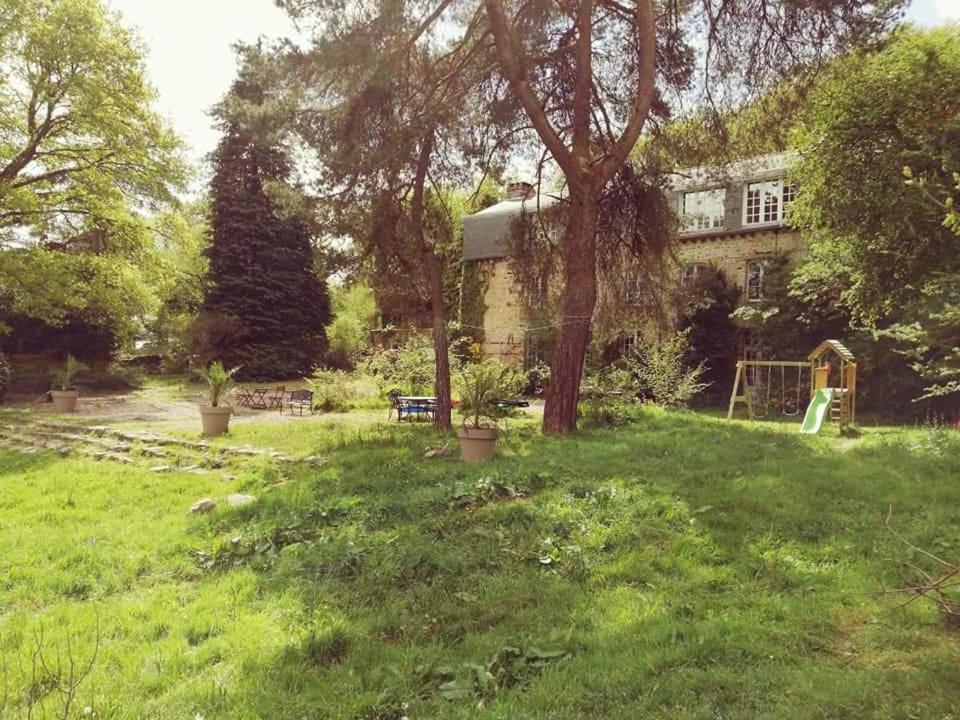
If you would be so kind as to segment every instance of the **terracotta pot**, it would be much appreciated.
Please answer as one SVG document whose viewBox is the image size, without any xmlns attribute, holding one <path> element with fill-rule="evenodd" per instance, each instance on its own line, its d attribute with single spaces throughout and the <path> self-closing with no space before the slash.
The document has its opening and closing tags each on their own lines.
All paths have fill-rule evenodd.
<svg viewBox="0 0 960 720">
<path fill-rule="evenodd" d="M 479 463 L 488 461 L 494 457 L 498 435 L 497 429 L 490 428 L 457 427 L 457 433 L 460 443 L 462 461 L 469 463 Z"/>
<path fill-rule="evenodd" d="M 71 413 L 75 412 L 79 396 L 79 390 L 50 390 L 54 410 L 59 413 Z"/>
<path fill-rule="evenodd" d="M 210 436 L 222 435 L 228 431 L 230 418 L 234 408 L 227 406 L 215 406 L 204 405 L 199 407 L 202 424 L 202 431 L 203 435 Z"/>
</svg>

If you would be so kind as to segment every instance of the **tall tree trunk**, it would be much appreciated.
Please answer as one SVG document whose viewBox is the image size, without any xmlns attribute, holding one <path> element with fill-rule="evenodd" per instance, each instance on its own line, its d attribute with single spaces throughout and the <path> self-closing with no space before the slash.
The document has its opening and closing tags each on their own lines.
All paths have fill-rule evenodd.
<svg viewBox="0 0 960 720">
<path fill-rule="evenodd" d="M 550 382 L 547 389 L 543 425 L 543 432 L 557 435 L 566 434 L 576 429 L 577 413 L 585 355 L 591 336 L 591 321 L 597 298 L 596 255 L 597 212 L 595 194 L 586 189 L 572 193 L 569 222 L 561 242 L 564 261 L 564 285 L 560 326 L 552 356 Z"/>
<path fill-rule="evenodd" d="M 435 355 L 435 381 L 434 392 L 436 399 L 436 408 L 434 414 L 434 425 L 439 429 L 449 429 L 451 425 L 451 388 L 448 340 L 446 329 L 446 315 L 443 295 L 442 276 L 439 259 L 427 241 L 424 232 L 424 211 L 425 185 L 434 143 L 433 132 L 429 131 L 423 139 L 416 169 L 411 207 L 412 230 L 419 243 L 429 282 L 432 314 L 432 333 Z"/>
<path fill-rule="evenodd" d="M 451 382 L 449 360 L 449 346 L 447 333 L 440 264 L 435 254 L 431 251 L 426 251 L 424 256 L 430 278 L 433 325 L 432 333 L 435 353 L 435 370 L 436 374 L 435 385 L 436 407 L 434 415 L 434 425 L 439 429 L 449 429 L 451 425 Z"/>
</svg>

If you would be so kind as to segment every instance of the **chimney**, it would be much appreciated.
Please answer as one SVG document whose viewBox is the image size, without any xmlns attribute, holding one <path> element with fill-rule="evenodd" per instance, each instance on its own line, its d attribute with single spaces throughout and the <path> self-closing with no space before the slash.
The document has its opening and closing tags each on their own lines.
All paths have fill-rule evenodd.
<svg viewBox="0 0 960 720">
<path fill-rule="evenodd" d="M 512 182 L 507 185 L 505 199 L 509 201 L 521 201 L 527 199 L 533 194 L 534 187 L 531 183 L 520 181 Z"/>
</svg>

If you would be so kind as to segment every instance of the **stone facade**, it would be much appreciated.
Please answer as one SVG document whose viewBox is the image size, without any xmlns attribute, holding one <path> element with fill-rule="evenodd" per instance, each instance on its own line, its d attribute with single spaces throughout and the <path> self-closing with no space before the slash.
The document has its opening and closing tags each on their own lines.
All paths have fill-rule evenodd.
<svg viewBox="0 0 960 720">
<path fill-rule="evenodd" d="M 527 324 L 523 307 L 517 292 L 516 285 L 507 260 L 503 259 L 488 261 L 489 272 L 484 300 L 483 336 L 482 349 L 485 357 L 492 357 L 509 364 L 518 364 L 523 362 L 524 343 Z"/>
<path fill-rule="evenodd" d="M 785 255 L 796 263 L 806 251 L 806 246 L 798 233 L 781 229 L 751 233 L 740 233 L 717 237 L 700 237 L 690 240 L 681 240 L 676 251 L 676 256 L 681 265 L 703 264 L 722 270 L 728 280 L 743 289 L 742 301 L 747 302 L 745 296 L 747 264 L 753 260 L 762 260 Z M 482 346 L 484 356 L 498 359 L 505 363 L 520 364 L 524 362 L 525 341 L 528 324 L 507 259 L 485 260 L 489 269 L 488 280 L 483 300 L 485 308 L 483 323 L 484 340 Z M 624 328 L 625 332 L 632 332 L 633 328 Z"/>
<path fill-rule="evenodd" d="M 796 192 L 785 179 L 786 169 L 792 157 L 788 153 L 752 159 L 724 169 L 723 173 L 713 168 L 697 168 L 681 172 L 670 193 L 671 202 L 684 221 L 675 251 L 679 274 L 697 271 L 697 266 L 707 266 L 721 270 L 729 281 L 741 288 L 743 303 L 762 291 L 762 277 L 757 281 L 757 269 L 764 261 L 786 255 L 794 264 L 808 251 L 801 237 L 783 222 L 786 207 Z M 492 223 L 508 227 L 510 216 L 524 211 L 517 197 L 466 219 L 465 224 L 464 263 L 484 263 L 487 282 L 483 299 L 483 353 L 514 365 L 524 363 L 527 350 L 528 322 L 504 252 L 501 235 L 507 231 Z M 636 329 L 624 327 L 624 334 L 636 336 Z M 689 215 L 690 206 L 703 211 Z M 719 199 L 706 197 L 711 192 L 718 194 Z M 748 276 L 752 269 L 754 273 L 753 284 Z"/>
<path fill-rule="evenodd" d="M 806 245 L 798 233 L 785 229 L 777 229 L 751 233 L 740 233 L 720 236 L 681 240 L 676 253 L 679 261 L 684 265 L 701 263 L 722 270 L 728 280 L 742 288 L 746 287 L 747 263 L 752 260 L 763 260 L 778 256 L 788 256 L 794 263 L 806 253 Z"/>
</svg>

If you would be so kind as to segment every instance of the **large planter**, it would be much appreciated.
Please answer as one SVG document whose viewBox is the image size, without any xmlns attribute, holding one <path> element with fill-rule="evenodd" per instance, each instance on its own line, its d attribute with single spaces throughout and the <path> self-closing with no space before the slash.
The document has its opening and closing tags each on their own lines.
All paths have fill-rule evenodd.
<svg viewBox="0 0 960 720">
<path fill-rule="evenodd" d="M 222 435 L 228 431 L 230 418 L 234 408 L 227 406 L 202 406 L 199 407 L 201 418 L 203 435 L 210 436 Z"/>
<path fill-rule="evenodd" d="M 497 429 L 491 428 L 458 427 L 457 432 L 460 443 L 462 461 L 469 463 L 479 463 L 488 461 L 494 457 L 498 435 Z"/>
<path fill-rule="evenodd" d="M 54 410 L 59 413 L 71 413 L 75 412 L 79 396 L 79 390 L 50 390 Z"/>
</svg>

